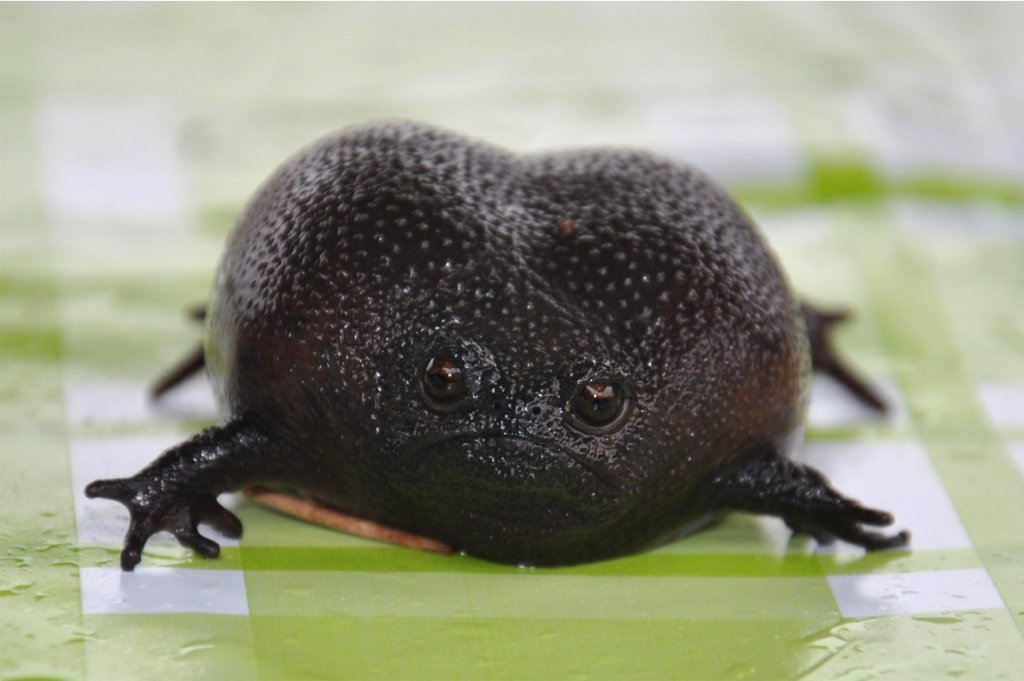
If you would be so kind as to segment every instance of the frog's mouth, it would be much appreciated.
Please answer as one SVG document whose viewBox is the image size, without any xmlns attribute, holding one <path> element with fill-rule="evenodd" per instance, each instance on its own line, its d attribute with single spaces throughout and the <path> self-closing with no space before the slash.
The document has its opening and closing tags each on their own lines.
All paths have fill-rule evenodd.
<svg viewBox="0 0 1024 681">
<path fill-rule="evenodd" d="M 479 433 L 441 435 L 420 440 L 407 450 L 407 463 L 399 480 L 394 481 L 396 490 L 410 503 L 421 521 L 427 521 L 436 536 L 462 549 L 481 540 L 504 542 L 509 549 L 519 542 L 531 543 L 537 538 L 591 531 L 616 514 L 617 485 L 607 471 L 556 444 L 523 436 L 483 432 Z"/>
<path fill-rule="evenodd" d="M 408 447 L 410 466 L 418 476 L 434 466 L 458 465 L 459 458 L 484 464 L 484 468 L 474 473 L 493 473 L 502 478 L 519 475 L 535 483 L 537 478 L 564 470 L 572 477 L 589 474 L 611 489 L 618 488 L 617 482 L 606 468 L 554 442 L 528 436 L 484 431 L 480 433 L 441 434 L 420 439 Z"/>
</svg>

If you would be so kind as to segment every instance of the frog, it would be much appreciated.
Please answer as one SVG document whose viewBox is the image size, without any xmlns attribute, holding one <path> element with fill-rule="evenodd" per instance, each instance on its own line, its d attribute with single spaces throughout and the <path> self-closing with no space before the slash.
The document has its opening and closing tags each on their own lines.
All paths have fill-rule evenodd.
<svg viewBox="0 0 1024 681">
<path fill-rule="evenodd" d="M 85 496 L 115 500 L 131 514 L 119 562 L 133 571 L 150 536 L 164 530 L 203 557 L 217 557 L 220 545 L 198 531 L 200 522 L 236 538 L 242 523 L 216 497 L 251 486 L 280 490 L 345 514 L 440 543 L 487 561 L 528 566 L 570 565 L 647 551 L 733 512 L 773 516 L 825 543 L 840 539 L 870 551 L 904 547 L 910 532 L 885 533 L 894 516 L 843 495 L 817 470 L 792 458 L 802 439 L 813 370 L 832 375 L 870 407 L 884 411 L 885 402 L 839 358 L 830 331 L 846 317 L 800 302 L 755 223 L 714 180 L 690 165 L 646 151 L 610 147 L 520 154 L 431 125 L 400 121 L 356 125 L 313 142 L 284 163 L 248 201 L 226 243 L 204 319 L 203 346 L 157 388 L 161 394 L 194 372 L 205 370 L 225 418 L 163 453 L 134 476 L 91 482 Z"/>
</svg>

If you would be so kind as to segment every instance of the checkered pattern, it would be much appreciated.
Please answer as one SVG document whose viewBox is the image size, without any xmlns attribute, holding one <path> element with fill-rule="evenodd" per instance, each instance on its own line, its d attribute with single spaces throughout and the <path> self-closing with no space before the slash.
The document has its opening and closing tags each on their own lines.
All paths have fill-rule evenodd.
<svg viewBox="0 0 1024 681">
<path fill-rule="evenodd" d="M 1024 6 L 480 6 L 0 6 L 0 458 L 0 679 L 557 678 L 937 678 L 1020 679 L 1024 665 L 1024 328 L 1019 310 L 1024 280 L 1024 58 L 1018 41 Z M 608 144 L 639 146 L 698 164 L 730 187 L 758 220 L 798 289 L 820 304 L 850 306 L 859 316 L 839 332 L 839 343 L 896 407 L 886 420 L 866 412 L 827 379 L 817 379 L 802 459 L 825 471 L 841 491 L 895 514 L 914 534 L 912 551 L 866 555 L 845 544 L 820 548 L 771 519 L 735 515 L 720 526 L 646 554 L 574 568 L 526 570 L 390 547 L 312 527 L 228 497 L 247 527 L 242 542 L 222 541 L 222 559 L 202 562 L 163 536 L 154 537 L 137 572 L 121 574 L 116 555 L 128 514 L 113 502 L 84 500 L 82 486 L 96 477 L 128 474 L 217 416 L 206 385 L 197 379 L 156 408 L 144 399 L 147 381 L 188 349 L 198 335 L 179 312 L 205 299 L 221 245 L 242 202 L 277 163 L 303 143 L 343 125 L 381 117 L 423 119 L 521 150 Z"/>
</svg>

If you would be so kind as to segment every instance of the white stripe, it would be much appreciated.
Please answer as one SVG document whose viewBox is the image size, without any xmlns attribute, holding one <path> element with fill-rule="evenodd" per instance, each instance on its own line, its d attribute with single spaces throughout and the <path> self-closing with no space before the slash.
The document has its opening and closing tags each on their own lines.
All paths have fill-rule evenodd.
<svg viewBox="0 0 1024 681">
<path fill-rule="evenodd" d="M 100 614 L 202 613 L 245 616 L 249 613 L 244 574 L 237 570 L 217 570 L 147 567 L 140 566 L 133 572 L 124 572 L 117 568 L 103 568 L 89 567 L 81 568 L 79 573 L 83 614 Z"/>
<path fill-rule="evenodd" d="M 153 404 L 148 395 L 149 385 L 143 381 L 111 380 L 69 381 L 64 383 L 64 401 L 67 420 L 70 425 L 108 425 L 131 424 L 156 420 L 183 421 L 216 421 L 218 416 L 217 408 L 208 382 L 197 377 L 186 381 L 162 397 L 158 404 Z"/>
<path fill-rule="evenodd" d="M 1022 478 L 1024 478 L 1024 441 L 1008 443 L 1007 447 L 1012 460 L 1020 473 Z"/>
<path fill-rule="evenodd" d="M 981 568 L 944 571 L 829 576 L 828 581 L 843 617 L 870 617 L 890 615 L 903 615 L 1004 608 L 1003 601 L 986 571 Z"/>
<path fill-rule="evenodd" d="M 872 386 L 887 403 L 888 413 L 880 414 L 855 398 L 847 389 L 830 377 L 816 374 L 812 380 L 810 402 L 807 417 L 807 425 L 811 428 L 833 428 L 862 426 L 883 421 L 895 425 L 905 426 L 908 422 L 907 411 L 901 394 L 895 383 L 889 380 L 875 382 Z"/>
<path fill-rule="evenodd" d="M 45 104 L 39 116 L 43 190 L 50 212 L 59 220 L 116 220 L 181 223 L 184 200 L 184 165 L 177 138 L 178 123 L 165 107 L 149 103 L 116 103 L 81 101 L 52 101 Z"/>
<path fill-rule="evenodd" d="M 987 382 L 979 384 L 977 391 L 981 403 L 990 423 L 997 428 L 1011 428 L 1024 427 L 1024 385 L 1005 383 Z"/>
<path fill-rule="evenodd" d="M 942 92 L 945 101 L 938 105 L 928 102 L 926 95 L 933 95 L 920 87 L 930 79 L 930 73 L 890 70 L 879 70 L 879 78 L 870 92 L 857 92 L 844 98 L 840 107 L 853 138 L 866 148 L 873 163 L 890 176 L 899 176 L 922 171 L 967 173 L 980 176 L 1013 175 L 1019 172 L 1020 160 L 1014 157 L 998 119 L 989 116 L 987 120 L 979 120 L 981 112 L 991 109 L 992 103 L 983 90 L 963 88 L 954 93 Z"/>
<path fill-rule="evenodd" d="M 805 173 L 806 160 L 794 129 L 775 102 L 768 98 L 747 93 L 728 97 L 663 99 L 645 106 L 641 119 L 653 138 L 651 145 L 683 162 L 695 165 L 719 180 L 728 182 L 773 179 L 777 180 L 799 178 Z"/>
<path fill-rule="evenodd" d="M 1009 242 L 1015 244 L 1024 243 L 1024 216 L 1019 209 L 1005 207 L 992 202 L 978 202 L 954 204 L 950 202 L 934 202 L 907 199 L 893 202 L 899 227 L 913 237 L 934 240 L 938 237 L 951 238 L 966 244 L 996 244 Z"/>
</svg>

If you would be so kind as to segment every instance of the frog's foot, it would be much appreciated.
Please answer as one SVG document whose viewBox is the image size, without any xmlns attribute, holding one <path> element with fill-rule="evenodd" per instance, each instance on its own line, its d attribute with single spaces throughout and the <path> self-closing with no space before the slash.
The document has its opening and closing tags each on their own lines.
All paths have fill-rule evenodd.
<svg viewBox="0 0 1024 681">
<path fill-rule="evenodd" d="M 240 536 L 242 527 L 237 517 L 219 504 L 216 499 L 217 494 L 238 489 L 254 479 L 288 479 L 287 461 L 260 428 L 245 417 L 236 417 L 221 425 L 211 427 L 167 451 L 133 477 L 95 481 L 85 488 L 86 497 L 114 499 L 128 508 L 131 518 L 121 557 L 122 568 L 130 572 L 139 561 L 142 549 L 150 536 L 159 531 L 169 531 L 184 545 L 207 557 L 219 555 L 219 545 L 198 533 L 198 523 L 207 523 L 229 536 Z"/>
<path fill-rule="evenodd" d="M 160 531 L 168 531 L 183 545 L 208 558 L 218 557 L 220 545 L 198 533 L 198 523 L 207 523 L 225 535 L 233 538 L 241 536 L 242 526 L 238 518 L 219 503 L 214 495 L 178 489 L 173 485 L 167 485 L 143 472 L 130 478 L 95 481 L 86 487 L 85 493 L 88 498 L 105 498 L 118 501 L 128 508 L 131 517 L 121 556 L 121 568 L 129 572 L 140 562 L 142 549 L 150 536 Z"/>
<path fill-rule="evenodd" d="M 831 342 L 830 335 L 834 326 L 849 319 L 850 315 L 849 311 L 826 311 L 816 309 L 804 303 L 802 309 L 809 341 L 813 368 L 830 376 L 836 380 L 863 402 L 872 408 L 882 412 L 886 411 L 886 404 L 879 394 L 862 379 L 849 369 L 836 352 Z"/>
<path fill-rule="evenodd" d="M 863 506 L 858 502 L 845 497 L 832 488 L 820 472 L 771 452 L 760 452 L 742 463 L 714 476 L 712 486 L 719 506 L 728 509 L 780 516 L 793 531 L 806 531 L 824 545 L 838 538 L 871 551 L 906 546 L 911 534 L 905 530 L 893 535 L 887 535 L 867 528 L 890 526 L 894 520 L 891 513 Z"/>
</svg>

